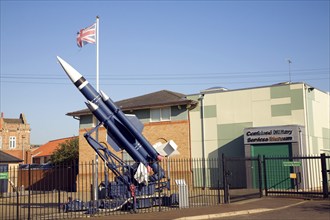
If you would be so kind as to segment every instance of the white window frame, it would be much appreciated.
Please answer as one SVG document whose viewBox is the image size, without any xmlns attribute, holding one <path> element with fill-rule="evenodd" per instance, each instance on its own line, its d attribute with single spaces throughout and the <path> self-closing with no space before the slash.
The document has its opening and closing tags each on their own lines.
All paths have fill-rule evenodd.
<svg viewBox="0 0 330 220">
<path fill-rule="evenodd" d="M 150 122 L 155 122 L 166 121 L 170 121 L 171 119 L 171 107 L 166 107 L 164 108 L 150 109 Z M 156 116 L 154 115 L 160 116 L 156 119 L 151 116 Z M 168 117 L 164 118 L 165 114 L 166 113 L 168 113 Z M 166 111 L 165 113 L 165 109 Z"/>
<path fill-rule="evenodd" d="M 9 149 L 15 149 L 16 147 L 16 136 L 10 136 L 9 139 Z"/>
</svg>

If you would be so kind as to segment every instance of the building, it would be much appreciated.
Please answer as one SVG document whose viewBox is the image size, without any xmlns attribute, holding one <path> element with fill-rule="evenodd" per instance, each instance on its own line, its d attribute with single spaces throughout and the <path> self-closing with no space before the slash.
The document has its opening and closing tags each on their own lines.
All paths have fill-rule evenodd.
<svg viewBox="0 0 330 220">
<path fill-rule="evenodd" d="M 24 114 L 22 112 L 18 118 L 5 118 L 3 113 L 1 113 L 0 122 L 0 150 L 11 155 L 20 159 L 22 159 L 23 163 L 29 163 L 28 158 L 30 146 L 30 125 L 28 124 Z"/>
<path fill-rule="evenodd" d="M 50 159 L 52 154 L 63 144 L 72 139 L 77 137 L 66 137 L 68 138 L 64 138 L 53 140 L 52 140 L 41 146 L 33 150 L 31 154 L 31 160 L 33 164 L 44 164 L 48 162 L 49 162 Z"/>
<path fill-rule="evenodd" d="M 14 192 L 15 189 L 17 185 L 18 164 L 22 162 L 22 160 L 13 156 L 2 151 L 0 151 L 0 198 L 3 193 L 12 192 Z"/>
<path fill-rule="evenodd" d="M 241 157 L 254 157 L 258 155 L 273 156 L 316 155 L 330 152 L 330 119 L 329 102 L 330 98 L 329 93 L 324 92 L 304 83 L 282 83 L 268 86 L 231 90 L 220 88 L 214 88 L 202 91 L 200 93 L 187 96 L 188 99 L 192 99 L 199 102 L 198 106 L 190 112 L 190 116 L 191 150 L 193 158 L 221 158 L 221 155 Z M 206 167 L 210 176 L 212 167 Z"/>
<path fill-rule="evenodd" d="M 188 111 L 196 106 L 197 102 L 192 100 L 186 99 L 185 95 L 167 90 L 160 91 L 119 101 L 115 103 L 126 114 L 134 114 L 144 125 L 143 134 L 150 143 L 153 144 L 157 142 L 161 142 L 165 143 L 166 141 L 173 140 L 178 146 L 180 154 L 178 157 L 190 158 L 191 154 L 190 150 L 189 117 Z M 79 162 L 90 162 L 95 159 L 95 152 L 88 144 L 83 135 L 86 131 L 91 129 L 96 126 L 96 119 L 92 114 L 89 109 L 82 110 L 68 113 L 67 115 L 79 119 Z M 106 143 L 106 129 L 100 126 L 99 133 L 99 142 Z M 116 153 L 121 159 L 129 159 L 129 156 L 124 150 Z"/>
</svg>

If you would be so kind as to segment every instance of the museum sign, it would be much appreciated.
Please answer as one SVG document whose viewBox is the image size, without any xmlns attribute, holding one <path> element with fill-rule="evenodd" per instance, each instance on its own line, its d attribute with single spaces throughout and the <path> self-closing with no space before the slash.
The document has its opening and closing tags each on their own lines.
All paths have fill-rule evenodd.
<svg viewBox="0 0 330 220">
<path fill-rule="evenodd" d="M 248 128 L 244 129 L 244 144 L 255 144 L 274 143 L 286 143 L 297 142 L 298 140 L 298 127 L 296 126 L 277 126 L 275 127 L 266 127 L 252 128 Z"/>
</svg>

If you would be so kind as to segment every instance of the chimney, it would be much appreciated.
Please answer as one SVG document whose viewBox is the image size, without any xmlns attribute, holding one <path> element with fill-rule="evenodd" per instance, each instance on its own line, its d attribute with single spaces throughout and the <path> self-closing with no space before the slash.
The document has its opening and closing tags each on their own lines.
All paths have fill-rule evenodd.
<svg viewBox="0 0 330 220">
<path fill-rule="evenodd" d="M 26 119 L 24 114 L 22 112 L 20 115 L 20 118 L 23 124 L 26 124 Z"/>
</svg>

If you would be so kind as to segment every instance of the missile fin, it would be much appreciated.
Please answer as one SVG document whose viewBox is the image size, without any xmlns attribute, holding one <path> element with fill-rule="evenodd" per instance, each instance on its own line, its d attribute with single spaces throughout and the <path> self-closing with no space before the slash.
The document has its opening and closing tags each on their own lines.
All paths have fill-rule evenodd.
<svg viewBox="0 0 330 220">
<path fill-rule="evenodd" d="M 142 123 L 136 116 L 137 115 L 129 114 L 125 114 L 125 115 L 137 130 L 138 130 L 141 134 L 144 128 L 144 125 Z"/>
<path fill-rule="evenodd" d="M 110 135 L 108 132 L 107 137 L 106 139 L 108 144 L 117 152 L 120 152 L 118 151 L 122 150 L 114 140 L 114 139 L 111 134 Z"/>
<path fill-rule="evenodd" d="M 176 149 L 178 148 L 176 144 L 173 140 L 171 140 L 167 142 L 163 144 L 164 143 L 158 142 L 153 145 L 153 146 L 160 155 L 170 157 L 168 156 L 172 156 L 180 154 L 178 150 Z"/>
</svg>

